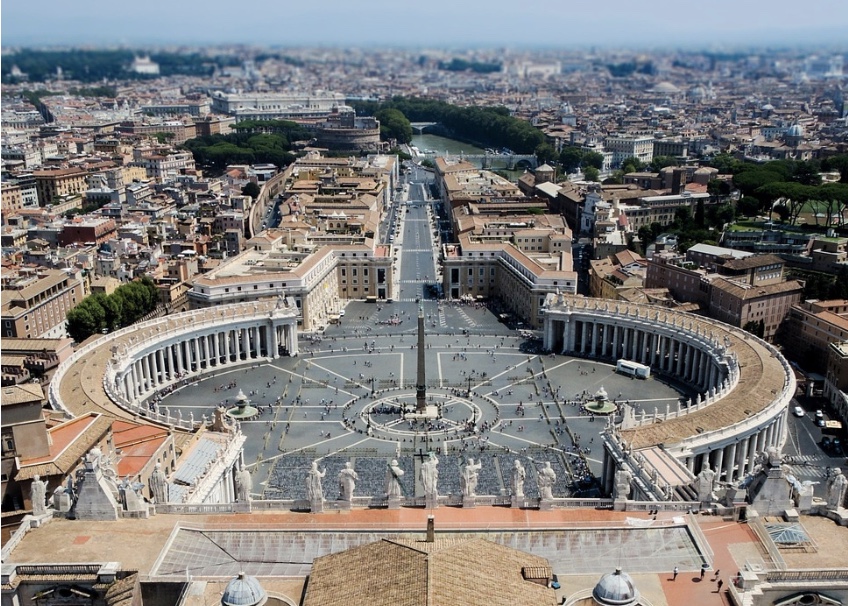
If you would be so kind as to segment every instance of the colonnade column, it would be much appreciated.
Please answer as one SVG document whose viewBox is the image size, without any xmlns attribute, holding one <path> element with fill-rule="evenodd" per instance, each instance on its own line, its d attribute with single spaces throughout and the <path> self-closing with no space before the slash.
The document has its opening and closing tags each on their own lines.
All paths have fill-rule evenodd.
<svg viewBox="0 0 848 606">
<path fill-rule="evenodd" d="M 724 454 L 725 448 L 719 448 L 716 452 L 714 463 L 710 466 L 719 476 L 721 475 L 724 459 Z"/>
<path fill-rule="evenodd" d="M 728 451 L 725 463 L 725 481 L 732 482 L 733 480 L 734 467 L 736 458 L 736 449 L 737 443 L 735 442 L 726 447 Z"/>
</svg>

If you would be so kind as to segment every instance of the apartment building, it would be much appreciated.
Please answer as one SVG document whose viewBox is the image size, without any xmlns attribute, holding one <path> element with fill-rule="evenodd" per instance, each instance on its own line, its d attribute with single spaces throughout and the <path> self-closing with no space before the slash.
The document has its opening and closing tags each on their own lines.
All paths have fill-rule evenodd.
<svg viewBox="0 0 848 606">
<path fill-rule="evenodd" d="M 94 243 L 98 245 L 107 241 L 115 236 L 117 229 L 116 222 L 110 218 L 87 218 L 78 217 L 63 225 L 58 242 L 60 246 L 66 246 L 77 243 Z"/>
<path fill-rule="evenodd" d="M 835 415 L 844 425 L 848 423 L 848 341 L 843 341 L 828 344 L 828 352 L 826 376 L 823 388 L 823 396 L 828 400 Z"/>
<path fill-rule="evenodd" d="M 303 93 L 297 92 L 251 93 L 226 93 L 217 91 L 212 94 L 211 108 L 213 112 L 235 116 L 237 122 L 245 120 L 260 120 L 283 119 L 291 120 L 327 117 L 335 107 L 344 106 L 345 96 L 341 93 L 325 92 Z"/>
<path fill-rule="evenodd" d="M 47 169 L 33 171 L 39 204 L 42 207 L 51 204 L 57 199 L 77 195 L 81 196 L 85 194 L 87 187 L 86 179 L 87 173 L 79 168 L 67 168 L 63 169 Z"/>
<path fill-rule="evenodd" d="M 3 181 L 0 185 L 0 193 L 2 193 L 2 207 L 0 207 L 4 220 L 10 215 L 14 214 L 23 209 L 24 205 L 20 186 L 16 183 Z"/>
<path fill-rule="evenodd" d="M 831 344 L 848 341 L 848 300 L 837 299 L 821 301 L 812 300 L 796 304 L 791 308 L 784 333 L 781 340 L 789 356 L 802 361 L 804 368 L 822 372 L 828 358 L 828 350 Z"/>
<path fill-rule="evenodd" d="M 625 135 L 616 135 L 607 137 L 604 141 L 604 150 L 612 153 L 612 167 L 619 167 L 623 161 L 629 158 L 634 157 L 638 159 L 645 164 L 650 163 L 653 158 L 654 140 L 653 136 Z"/>
<path fill-rule="evenodd" d="M 62 338 L 67 336 L 65 321 L 67 312 L 80 302 L 85 295 L 84 285 L 81 279 L 62 270 L 37 268 L 38 270 L 12 272 L 7 276 L 4 272 L 2 290 L 2 337 L 39 338 Z"/>
<path fill-rule="evenodd" d="M 701 310 L 712 318 L 740 327 L 753 323 L 762 326 L 763 336 L 766 340 L 774 339 L 794 305 L 800 302 L 804 285 L 796 280 L 785 280 L 783 273 L 784 262 L 776 255 L 758 255 L 699 243 L 688 250 L 686 256 L 667 252 L 656 253 L 648 263 L 645 288 L 667 288 L 676 300 L 698 304 Z"/>
</svg>

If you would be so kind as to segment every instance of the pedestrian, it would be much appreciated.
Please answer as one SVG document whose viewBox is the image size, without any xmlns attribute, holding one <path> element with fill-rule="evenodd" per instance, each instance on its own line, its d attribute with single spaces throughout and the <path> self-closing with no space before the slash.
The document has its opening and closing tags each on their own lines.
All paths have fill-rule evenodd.
<svg viewBox="0 0 848 606">
<path fill-rule="evenodd" d="M 720 569 L 716 569 L 715 573 L 714 574 L 713 580 L 717 580 L 720 574 Z"/>
<path fill-rule="evenodd" d="M 673 570 L 673 581 L 676 580 L 677 577 L 679 573 L 679 570 L 677 566 L 675 566 Z"/>
<path fill-rule="evenodd" d="M 721 590 L 723 585 L 723 580 L 721 579 L 719 579 L 717 583 L 717 588 L 716 593 L 720 593 Z"/>
<path fill-rule="evenodd" d="M 700 579 L 702 580 L 704 578 L 706 570 L 705 567 L 702 566 L 700 572 Z"/>
</svg>

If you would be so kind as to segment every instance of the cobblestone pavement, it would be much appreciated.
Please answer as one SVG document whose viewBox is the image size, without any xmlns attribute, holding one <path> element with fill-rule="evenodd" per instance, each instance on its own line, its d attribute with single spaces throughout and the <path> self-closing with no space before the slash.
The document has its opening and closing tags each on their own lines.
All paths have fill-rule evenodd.
<svg viewBox="0 0 848 606">
<path fill-rule="evenodd" d="M 357 486 L 357 495 L 381 493 L 386 460 L 402 454 L 406 459 L 411 492 L 422 452 L 432 450 L 442 455 L 440 494 L 458 491 L 458 469 L 466 458 L 485 455 L 479 495 L 508 486 L 509 477 L 502 466 L 520 457 L 530 472 L 549 459 L 557 473 L 556 496 L 593 494 L 592 477 L 600 472 L 601 455 L 598 435 L 606 423 L 583 414 L 578 401 L 604 387 L 611 399 L 629 400 L 648 413 L 675 403 L 682 389 L 655 378 L 641 381 L 618 375 L 611 364 L 534 353 L 539 342 L 527 339 L 498 321 L 494 313 L 482 305 L 452 306 L 424 300 L 427 337 L 426 361 L 428 392 L 433 403 L 444 404 L 442 420 L 414 423 L 402 420 L 400 409 L 415 404 L 417 305 L 413 303 L 374 304 L 350 302 L 341 325 L 333 325 L 322 333 L 300 335 L 300 357 L 279 359 L 248 369 L 239 369 L 187 385 L 165 397 L 159 405 L 173 413 L 180 408 L 183 418 L 210 416 L 216 405 L 232 406 L 240 389 L 261 412 L 256 419 L 241 423 L 246 436 L 245 459 L 255 476 L 257 491 L 271 498 L 299 498 L 309 461 L 318 458 L 331 469 L 324 486 L 329 497 L 335 490 L 335 475 L 343 460 L 356 460 L 355 469 L 366 473 Z M 534 473 L 528 473 L 528 492 L 535 486 Z M 378 458 L 381 462 L 372 470 L 367 458 Z"/>
</svg>

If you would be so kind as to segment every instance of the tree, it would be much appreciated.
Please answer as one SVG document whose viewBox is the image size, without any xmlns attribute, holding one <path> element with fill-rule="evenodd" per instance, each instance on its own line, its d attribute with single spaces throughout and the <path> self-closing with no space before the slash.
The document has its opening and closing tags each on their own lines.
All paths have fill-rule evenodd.
<svg viewBox="0 0 848 606">
<path fill-rule="evenodd" d="M 106 326 L 106 314 L 103 308 L 95 298 L 87 297 L 80 302 L 79 304 L 69 311 L 66 317 L 68 335 L 79 344 L 92 335 L 101 332 Z"/>
<path fill-rule="evenodd" d="M 600 171 L 596 168 L 592 166 L 587 166 L 584 170 L 585 180 L 590 181 L 596 182 L 600 180 L 599 179 Z"/>
<path fill-rule="evenodd" d="M 624 160 L 621 165 L 621 169 L 625 175 L 629 173 L 638 172 L 642 171 L 646 165 L 636 157 L 629 157 Z"/>
<path fill-rule="evenodd" d="M 251 181 L 242 186 L 241 194 L 245 196 L 249 196 L 255 201 L 261 192 L 261 187 L 255 182 Z"/>
<path fill-rule="evenodd" d="M 699 198 L 697 201 L 694 219 L 695 225 L 702 228 L 705 226 L 706 215 L 705 214 L 705 208 L 703 199 Z"/>
<path fill-rule="evenodd" d="M 765 325 L 763 320 L 756 321 L 752 320 L 746 323 L 742 329 L 760 338 L 763 338 L 765 330 Z"/>
<path fill-rule="evenodd" d="M 385 140 L 394 139 L 400 144 L 406 144 L 412 141 L 413 131 L 410 121 L 404 114 L 397 109 L 385 108 L 376 112 L 375 116 L 380 122 L 381 139 Z"/>
<path fill-rule="evenodd" d="M 540 164 L 545 163 L 554 163 L 557 157 L 556 149 L 548 143 L 541 143 L 536 148 L 534 152 L 537 160 Z"/>
<path fill-rule="evenodd" d="M 753 197 L 742 197 L 737 203 L 737 211 L 739 215 L 747 217 L 755 216 L 761 211 L 762 206 L 759 200 Z"/>
<path fill-rule="evenodd" d="M 593 151 L 589 151 L 584 154 L 581 161 L 581 165 L 584 167 L 593 167 L 599 170 L 603 168 L 604 162 L 604 157 L 601 153 Z"/>
<path fill-rule="evenodd" d="M 571 146 L 562 149 L 559 156 L 559 161 L 562 166 L 565 173 L 575 173 L 580 166 L 584 155 L 582 149 Z"/>
<path fill-rule="evenodd" d="M 654 156 L 650 164 L 651 170 L 655 172 L 659 172 L 663 168 L 671 166 L 677 166 L 678 164 L 677 160 L 673 157 L 669 156 Z"/>
</svg>

